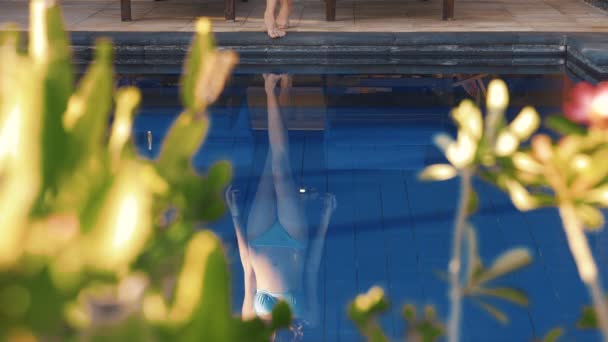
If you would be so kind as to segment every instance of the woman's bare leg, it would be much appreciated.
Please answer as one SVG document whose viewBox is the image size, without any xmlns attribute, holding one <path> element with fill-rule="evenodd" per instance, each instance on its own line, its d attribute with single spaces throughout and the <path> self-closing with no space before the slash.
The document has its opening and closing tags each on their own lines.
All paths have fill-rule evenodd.
<svg viewBox="0 0 608 342">
<path fill-rule="evenodd" d="M 276 221 L 277 217 L 276 195 L 273 184 L 274 182 L 271 164 L 271 153 L 269 152 L 267 156 L 264 168 L 256 192 L 255 196 L 250 209 L 247 221 L 247 236 L 249 243 L 257 237 L 264 233 L 267 230 L 271 228 Z"/>
<path fill-rule="evenodd" d="M 270 147 L 272 158 L 272 170 L 277 200 L 277 215 L 280 223 L 292 237 L 302 241 L 308 241 L 308 226 L 303 208 L 297 196 L 297 189 L 292 174 L 289 157 L 288 143 L 288 136 L 279 110 L 278 99 L 274 92 L 274 87 L 278 80 L 276 75 L 265 75 L 268 106 L 268 128 Z M 284 89 L 281 91 L 286 91 L 289 89 Z"/>
<path fill-rule="evenodd" d="M 264 21 L 266 28 L 268 36 L 272 38 L 279 38 L 285 36 L 285 31 L 278 28 L 275 18 L 275 13 L 277 4 L 279 0 L 266 0 L 266 8 L 264 16 Z"/>
<path fill-rule="evenodd" d="M 281 29 L 285 30 L 289 28 L 289 17 L 291 13 L 292 7 L 292 0 L 280 0 L 280 2 L 281 6 L 278 14 L 276 18 L 276 24 L 279 29 Z"/>
</svg>

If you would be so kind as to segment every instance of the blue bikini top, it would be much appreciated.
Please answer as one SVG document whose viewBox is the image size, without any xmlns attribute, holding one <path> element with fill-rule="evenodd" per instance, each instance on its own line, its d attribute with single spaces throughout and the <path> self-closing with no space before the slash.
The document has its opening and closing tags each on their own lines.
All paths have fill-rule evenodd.
<svg viewBox="0 0 608 342">
<path fill-rule="evenodd" d="M 272 226 L 272 227 L 256 238 L 249 244 L 254 247 L 280 247 L 301 250 L 306 248 L 306 244 L 290 236 L 283 226 L 277 220 Z"/>
</svg>

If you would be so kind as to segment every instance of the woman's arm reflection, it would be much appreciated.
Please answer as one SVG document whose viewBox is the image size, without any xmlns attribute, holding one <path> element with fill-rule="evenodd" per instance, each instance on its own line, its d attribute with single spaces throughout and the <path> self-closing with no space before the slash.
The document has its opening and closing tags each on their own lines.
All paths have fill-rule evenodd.
<svg viewBox="0 0 608 342">
<path fill-rule="evenodd" d="M 307 281 L 308 303 L 310 310 L 310 317 L 308 318 L 312 325 L 316 325 L 318 321 L 319 310 L 318 306 L 319 302 L 318 290 L 318 283 L 319 269 L 323 252 L 326 234 L 333 211 L 337 208 L 337 202 L 335 197 L 333 194 L 327 193 L 324 199 L 324 204 L 320 222 L 317 232 L 309 248 L 307 272 Z"/>
<path fill-rule="evenodd" d="M 250 318 L 256 316 L 253 307 L 253 298 L 255 294 L 256 284 L 255 273 L 249 260 L 249 250 L 246 232 L 243 228 L 240 211 L 238 205 L 238 191 L 229 187 L 226 192 L 226 202 L 231 213 L 233 225 L 235 229 L 240 259 L 243 267 L 244 277 L 244 285 L 245 289 L 244 298 L 242 306 L 242 318 Z"/>
</svg>

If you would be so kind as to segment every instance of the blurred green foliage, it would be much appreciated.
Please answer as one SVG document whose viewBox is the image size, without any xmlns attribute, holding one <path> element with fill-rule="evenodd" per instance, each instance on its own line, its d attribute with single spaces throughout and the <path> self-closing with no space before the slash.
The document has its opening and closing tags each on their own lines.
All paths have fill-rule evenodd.
<svg viewBox="0 0 608 342">
<path fill-rule="evenodd" d="M 226 260 L 220 241 L 209 231 L 195 230 L 195 226 L 218 218 L 224 213 L 223 190 L 231 179 L 231 166 L 225 162 L 217 162 L 203 175 L 197 173 L 190 161 L 205 139 L 210 124 L 206 109 L 219 95 L 237 60 L 235 53 L 215 50 L 209 22 L 201 18 L 184 68 L 181 87 L 184 109 L 170 128 L 157 159 L 152 161 L 138 158 L 131 140 L 132 122 L 142 96 L 137 88 L 114 89 L 113 46 L 103 38 L 96 43 L 94 60 L 76 86 L 68 35 L 63 27 L 60 8 L 51 1 L 33 0 L 27 51 L 20 50 L 20 36 L 11 25 L 0 31 L 0 213 L 0 311 L 0 340 L 88 340 L 269 341 L 275 330 L 288 325 L 290 321 L 289 309 L 283 304 L 277 306 L 270 323 L 257 319 L 245 321 L 232 317 Z"/>
<path fill-rule="evenodd" d="M 384 294 L 383 290 L 378 287 L 372 287 L 368 292 L 357 296 L 353 302 L 349 305 L 348 312 L 349 316 L 353 321 L 361 333 L 371 342 L 382 342 L 389 341 L 389 339 L 378 322 L 378 317 L 389 309 L 389 303 Z M 435 310 L 433 306 L 426 306 L 422 317 L 417 317 L 415 305 L 407 304 L 403 306 L 403 317 L 407 324 L 405 336 L 407 341 L 424 342 L 431 342 L 438 341 L 444 334 L 444 328 L 442 323 L 437 319 Z"/>
</svg>

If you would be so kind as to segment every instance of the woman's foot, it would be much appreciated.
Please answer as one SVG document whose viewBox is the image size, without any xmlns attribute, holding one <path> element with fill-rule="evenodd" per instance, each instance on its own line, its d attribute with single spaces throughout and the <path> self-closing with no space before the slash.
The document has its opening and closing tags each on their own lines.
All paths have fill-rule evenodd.
<svg viewBox="0 0 608 342">
<path fill-rule="evenodd" d="M 264 21 L 266 28 L 268 36 L 273 39 L 278 38 L 284 37 L 286 33 L 285 31 L 277 27 L 277 24 L 275 20 L 274 15 L 273 13 L 269 13 L 267 12 L 264 16 Z"/>
<path fill-rule="evenodd" d="M 270 74 L 264 73 L 263 76 L 265 83 L 265 88 L 266 92 L 270 94 L 274 94 L 274 90 L 281 79 L 281 75 L 275 74 Z"/>
<path fill-rule="evenodd" d="M 280 83 L 279 100 L 279 104 L 284 107 L 289 107 L 290 105 L 290 91 L 292 87 L 292 76 L 287 74 L 282 74 L 278 77 L 280 77 Z"/>
<path fill-rule="evenodd" d="M 276 24 L 279 29 L 285 30 L 289 28 L 289 18 L 291 10 L 290 6 L 288 5 L 282 5 L 276 18 Z"/>
</svg>

